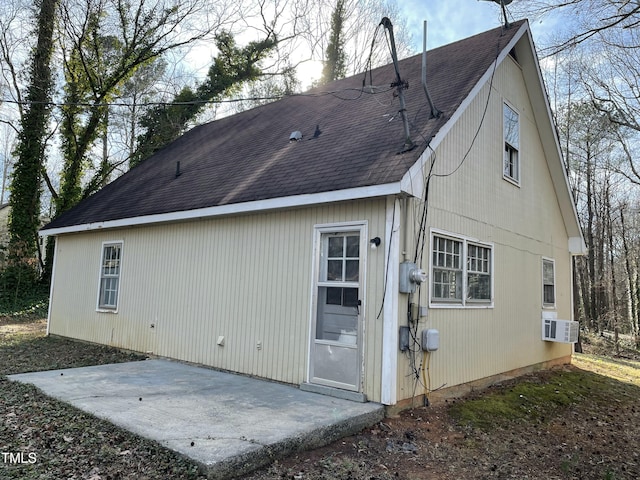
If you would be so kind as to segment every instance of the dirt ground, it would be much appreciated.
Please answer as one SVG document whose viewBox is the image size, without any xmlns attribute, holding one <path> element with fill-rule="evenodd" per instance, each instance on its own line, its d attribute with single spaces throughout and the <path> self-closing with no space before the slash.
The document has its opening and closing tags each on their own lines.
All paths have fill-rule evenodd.
<svg viewBox="0 0 640 480">
<path fill-rule="evenodd" d="M 629 351 L 627 355 L 604 361 L 597 356 L 579 355 L 574 358 L 574 365 L 548 372 L 540 372 L 478 392 L 464 399 L 406 411 L 358 434 L 317 450 L 300 454 L 244 478 L 254 480 L 277 479 L 351 479 L 355 480 L 422 479 L 640 479 L 640 366 L 637 353 Z M 523 415 L 512 416 L 502 405 L 493 411 L 496 419 L 486 418 L 481 427 L 463 424 L 458 409 L 464 412 L 467 402 L 482 402 L 492 398 L 503 399 L 525 382 L 535 388 L 557 385 L 557 395 L 563 394 L 563 386 L 569 390 L 563 402 L 543 397 L 528 401 L 522 393 L 514 398 L 522 400 Z M 611 350 L 605 345 L 586 344 L 584 350 L 602 353 Z"/>
<path fill-rule="evenodd" d="M 397 418 L 388 419 L 374 428 L 319 450 L 302 454 L 275 464 L 270 468 L 246 477 L 248 479 L 352 479 L 356 480 L 393 479 L 631 479 L 640 478 L 637 449 L 640 444 L 638 434 L 638 412 L 628 408 L 618 412 L 613 406 L 611 411 L 585 415 L 574 411 L 565 417 L 554 419 L 543 425 L 531 425 L 526 422 L 499 428 L 490 433 L 457 427 L 448 414 L 446 405 L 404 413 Z"/>
</svg>

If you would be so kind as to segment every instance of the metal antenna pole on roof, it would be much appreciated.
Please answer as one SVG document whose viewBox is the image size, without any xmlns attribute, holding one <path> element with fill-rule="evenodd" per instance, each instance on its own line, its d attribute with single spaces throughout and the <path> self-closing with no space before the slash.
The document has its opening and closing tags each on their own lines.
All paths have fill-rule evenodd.
<svg viewBox="0 0 640 480">
<path fill-rule="evenodd" d="M 403 123 L 405 138 L 403 152 L 413 149 L 415 145 L 410 137 L 409 124 L 406 112 L 406 108 L 403 90 L 409 86 L 401 78 L 399 71 L 397 55 L 393 31 L 393 26 L 389 18 L 385 17 L 384 16 L 380 24 L 389 31 L 391 49 L 391 53 L 396 75 L 396 83 L 391 86 L 396 86 L 398 90 L 398 95 L 400 103 L 400 113 Z"/>
<path fill-rule="evenodd" d="M 441 112 L 436 108 L 427 88 L 426 76 L 427 68 L 427 22 L 426 19 L 423 23 L 423 42 L 422 65 L 422 85 L 429 104 L 432 118 L 437 118 L 440 116 Z"/>
</svg>

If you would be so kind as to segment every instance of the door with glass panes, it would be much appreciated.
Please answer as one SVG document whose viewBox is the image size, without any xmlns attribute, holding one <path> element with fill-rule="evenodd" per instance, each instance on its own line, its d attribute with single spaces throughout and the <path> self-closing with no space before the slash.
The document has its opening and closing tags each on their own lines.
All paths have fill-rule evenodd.
<svg viewBox="0 0 640 480">
<path fill-rule="evenodd" d="M 359 391 L 362 360 L 361 322 L 362 300 L 362 285 L 361 280 L 363 263 L 362 228 L 351 229 L 340 231 L 320 232 L 317 275 L 314 288 L 315 294 L 315 311 L 313 339 L 310 351 L 310 382 L 355 391 Z"/>
</svg>

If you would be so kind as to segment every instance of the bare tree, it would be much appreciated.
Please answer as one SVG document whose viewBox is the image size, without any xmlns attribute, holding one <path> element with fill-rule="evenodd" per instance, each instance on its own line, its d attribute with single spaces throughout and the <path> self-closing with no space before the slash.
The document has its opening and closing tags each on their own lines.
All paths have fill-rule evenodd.
<svg viewBox="0 0 640 480">
<path fill-rule="evenodd" d="M 631 31 L 640 25 L 640 5 L 637 1 L 623 0 L 565 0 L 559 2 L 555 0 L 520 0 L 510 4 L 510 11 L 512 15 L 533 18 L 539 20 L 553 16 L 561 16 L 572 20 L 564 24 L 563 32 L 554 39 L 552 44 L 542 49 L 543 56 L 553 55 L 573 46 L 587 42 L 592 39 L 610 35 L 615 32 Z"/>
<path fill-rule="evenodd" d="M 635 185 L 640 185 L 640 168 L 637 155 L 640 137 L 640 2 L 627 0 L 567 0 L 560 2 L 549 0 L 519 0 L 508 6 L 511 14 L 541 20 L 552 18 L 557 24 L 560 16 L 564 21 L 562 30 L 547 38 L 538 39 L 539 52 L 548 67 L 545 72 L 558 122 L 570 180 L 588 250 L 586 258 L 576 259 L 575 278 L 578 286 L 576 311 L 586 320 L 586 325 L 599 331 L 608 330 L 619 331 L 638 332 L 639 305 L 637 264 L 639 232 L 636 225 L 637 203 L 633 200 Z"/>
</svg>

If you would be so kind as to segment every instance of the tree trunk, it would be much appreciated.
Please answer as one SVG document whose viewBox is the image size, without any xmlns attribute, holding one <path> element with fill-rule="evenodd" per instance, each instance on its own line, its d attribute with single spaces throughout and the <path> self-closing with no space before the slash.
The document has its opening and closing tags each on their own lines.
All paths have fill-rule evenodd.
<svg viewBox="0 0 640 480">
<path fill-rule="evenodd" d="M 598 328 L 597 319 L 597 292 L 596 269 L 595 263 L 596 257 L 596 252 L 594 240 L 594 205 L 593 170 L 592 159 L 587 154 L 586 165 L 586 180 L 587 224 L 586 232 L 587 240 L 587 261 L 589 301 L 589 310 L 586 312 L 590 328 Z"/>
<path fill-rule="evenodd" d="M 627 275 L 628 293 L 628 320 L 631 332 L 636 335 L 638 334 L 638 326 L 637 321 L 638 313 L 638 303 L 636 278 L 635 269 L 633 265 L 627 235 L 627 230 L 625 222 L 625 205 L 620 210 L 621 233 L 625 263 L 625 267 Z"/>
<path fill-rule="evenodd" d="M 53 49 L 53 37 L 58 0 L 41 0 L 37 22 L 37 44 L 31 61 L 30 78 L 26 100 L 28 105 L 22 118 L 17 149 L 17 157 L 12 180 L 10 203 L 12 209 L 9 224 L 10 239 L 9 244 L 9 259 L 19 265 L 34 269 L 37 247 L 40 212 L 41 173 L 44 163 L 50 109 L 51 93 L 53 82 L 50 65 Z"/>
<path fill-rule="evenodd" d="M 611 207 L 611 194 L 609 176 L 606 177 L 605 201 L 607 217 L 607 236 L 611 289 L 611 295 L 609 305 L 609 311 L 613 328 L 615 333 L 615 344 L 617 353 L 619 354 L 619 326 L 617 294 L 617 286 L 615 266 L 615 254 L 613 238 L 613 221 Z"/>
</svg>

